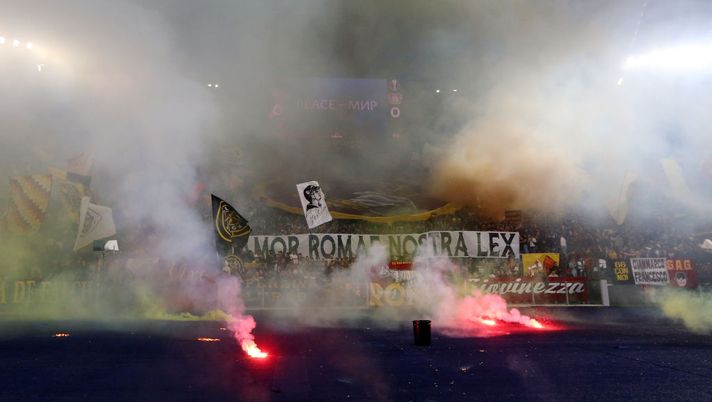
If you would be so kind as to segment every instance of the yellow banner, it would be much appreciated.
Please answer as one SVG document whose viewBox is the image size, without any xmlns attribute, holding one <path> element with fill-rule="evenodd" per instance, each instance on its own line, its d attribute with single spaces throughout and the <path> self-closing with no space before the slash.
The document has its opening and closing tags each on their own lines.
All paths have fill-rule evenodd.
<svg viewBox="0 0 712 402">
<path fill-rule="evenodd" d="M 389 223 L 407 221 L 422 221 L 427 220 L 434 216 L 451 214 L 461 209 L 461 206 L 453 203 L 448 203 L 440 207 L 427 211 L 409 214 L 403 214 L 388 216 L 377 216 L 347 213 L 330 210 L 331 215 L 334 219 L 357 220 L 362 220 L 375 223 Z M 302 215 L 304 210 L 300 207 L 292 206 L 273 199 L 268 196 L 265 188 L 268 183 L 263 183 L 255 187 L 252 194 L 254 198 L 261 200 L 267 205 L 293 214 Z"/>
<path fill-rule="evenodd" d="M 541 275 L 548 276 L 551 271 L 558 268 L 560 263 L 560 255 L 557 253 L 530 253 L 522 255 L 523 272 L 525 276 L 534 276 Z"/>
</svg>

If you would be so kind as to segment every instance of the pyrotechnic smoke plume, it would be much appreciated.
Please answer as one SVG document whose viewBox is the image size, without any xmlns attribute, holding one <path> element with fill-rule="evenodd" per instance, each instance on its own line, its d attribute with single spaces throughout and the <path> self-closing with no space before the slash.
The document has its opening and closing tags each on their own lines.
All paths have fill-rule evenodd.
<svg viewBox="0 0 712 402">
<path fill-rule="evenodd" d="M 655 290 L 649 294 L 650 299 L 661 308 L 662 312 L 669 318 L 682 321 L 684 325 L 694 332 L 703 333 L 708 333 L 712 332 L 712 294 L 705 292 L 698 293 L 687 290 L 671 289 Z"/>
<path fill-rule="evenodd" d="M 445 256 L 434 255 L 430 247 L 425 247 L 414 263 L 414 268 L 418 275 L 412 285 L 416 309 L 431 316 L 435 325 L 452 330 L 464 336 L 479 335 L 484 327 L 496 325 L 496 320 L 523 325 L 529 327 L 541 328 L 540 323 L 528 316 L 522 315 L 517 308 L 509 309 L 506 300 L 500 295 L 483 293 L 478 290 L 468 291 L 455 278 L 460 275 L 463 268 L 457 265 Z"/>
</svg>

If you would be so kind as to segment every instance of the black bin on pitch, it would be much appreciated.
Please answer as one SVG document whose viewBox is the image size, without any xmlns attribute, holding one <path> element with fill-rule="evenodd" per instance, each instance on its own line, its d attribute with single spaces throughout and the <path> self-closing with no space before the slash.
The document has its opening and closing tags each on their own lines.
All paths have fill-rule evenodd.
<svg viewBox="0 0 712 402">
<path fill-rule="evenodd" d="M 431 320 L 413 320 L 413 327 L 414 339 L 415 345 L 422 346 L 427 346 L 431 344 Z"/>
</svg>

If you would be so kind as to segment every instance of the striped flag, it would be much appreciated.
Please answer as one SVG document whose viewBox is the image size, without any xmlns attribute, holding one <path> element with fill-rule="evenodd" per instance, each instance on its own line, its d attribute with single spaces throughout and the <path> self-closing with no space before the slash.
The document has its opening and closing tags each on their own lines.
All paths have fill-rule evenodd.
<svg viewBox="0 0 712 402">
<path fill-rule="evenodd" d="M 37 231 L 43 223 L 49 202 L 52 180 L 52 175 L 34 175 L 30 176 L 19 176 L 10 179 L 10 201 L 5 218 L 5 226 L 9 231 L 17 233 L 27 233 Z"/>
</svg>

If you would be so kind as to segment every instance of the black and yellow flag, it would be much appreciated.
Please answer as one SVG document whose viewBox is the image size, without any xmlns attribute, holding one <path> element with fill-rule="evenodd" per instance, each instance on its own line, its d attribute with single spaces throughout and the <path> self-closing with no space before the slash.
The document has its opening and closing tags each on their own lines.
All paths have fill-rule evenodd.
<svg viewBox="0 0 712 402">
<path fill-rule="evenodd" d="M 236 253 L 245 246 L 252 230 L 248 224 L 248 221 L 237 212 L 234 207 L 218 197 L 211 194 L 212 202 L 212 217 L 213 223 L 216 233 L 216 245 L 219 251 L 223 251 L 226 248 L 234 247 Z"/>
<path fill-rule="evenodd" d="M 7 212 L 5 216 L 5 224 L 3 225 L 6 229 L 15 233 L 25 233 L 36 232 L 44 222 L 49 202 L 52 185 L 52 175 L 34 175 L 30 176 L 21 176 L 10 178 L 10 201 Z"/>
</svg>

